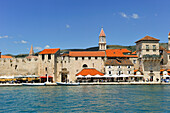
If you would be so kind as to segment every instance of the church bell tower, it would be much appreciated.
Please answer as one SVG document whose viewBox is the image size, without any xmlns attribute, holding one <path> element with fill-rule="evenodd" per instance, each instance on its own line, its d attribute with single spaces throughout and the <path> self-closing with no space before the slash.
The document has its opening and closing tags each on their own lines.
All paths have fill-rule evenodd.
<svg viewBox="0 0 170 113">
<path fill-rule="evenodd" d="M 106 50 L 106 36 L 102 27 L 101 30 L 99 37 L 99 50 Z"/>
<path fill-rule="evenodd" d="M 168 38 L 168 50 L 170 50 L 170 33 L 169 31 Z"/>
</svg>

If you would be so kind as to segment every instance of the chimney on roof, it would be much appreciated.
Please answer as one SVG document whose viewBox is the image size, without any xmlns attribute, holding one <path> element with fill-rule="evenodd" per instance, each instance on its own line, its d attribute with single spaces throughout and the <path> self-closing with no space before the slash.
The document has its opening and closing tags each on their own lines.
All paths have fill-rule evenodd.
<svg viewBox="0 0 170 113">
<path fill-rule="evenodd" d="M 30 48 L 29 56 L 33 56 L 34 55 L 33 46 L 31 44 L 31 50 Z"/>
</svg>

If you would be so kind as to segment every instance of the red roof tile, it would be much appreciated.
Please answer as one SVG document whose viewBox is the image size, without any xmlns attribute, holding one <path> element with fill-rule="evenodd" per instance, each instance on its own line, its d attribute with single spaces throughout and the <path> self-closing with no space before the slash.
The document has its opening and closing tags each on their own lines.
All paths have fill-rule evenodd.
<svg viewBox="0 0 170 113">
<path fill-rule="evenodd" d="M 103 76 L 104 74 L 95 69 L 83 69 L 77 74 L 76 75 L 76 76 L 80 75 L 85 76 L 89 75 L 94 76 L 95 75 L 99 75 Z"/>
<path fill-rule="evenodd" d="M 116 58 L 118 59 L 112 59 L 106 60 L 105 65 L 106 66 L 134 66 L 134 64 L 128 59 L 120 59 Z"/>
<path fill-rule="evenodd" d="M 134 70 L 134 72 L 140 71 L 138 70 Z"/>
<path fill-rule="evenodd" d="M 167 69 L 167 71 L 170 71 L 170 69 Z"/>
<path fill-rule="evenodd" d="M 166 50 L 167 53 L 170 53 L 170 50 Z"/>
<path fill-rule="evenodd" d="M 169 34 L 170 36 L 170 31 Z"/>
<path fill-rule="evenodd" d="M 57 48 L 55 49 L 45 49 L 38 54 L 54 54 L 59 50 L 61 49 Z"/>
<path fill-rule="evenodd" d="M 14 58 L 11 56 L 1 55 L 1 58 Z"/>
<path fill-rule="evenodd" d="M 159 49 L 160 50 L 166 50 L 164 47 L 160 46 Z"/>
<path fill-rule="evenodd" d="M 160 71 L 165 71 L 165 69 L 160 69 Z"/>
<path fill-rule="evenodd" d="M 69 56 L 76 57 L 84 57 L 82 56 L 86 57 L 90 56 L 88 57 L 92 56 L 94 57 L 97 56 L 95 57 L 99 56 L 104 57 L 105 55 L 105 51 L 70 51 L 69 54 Z"/>
<path fill-rule="evenodd" d="M 127 55 L 122 54 L 124 53 L 128 53 L 132 52 L 126 49 L 107 49 L 106 52 L 107 57 L 137 57 L 137 55 L 129 55 L 131 54 Z"/>
<path fill-rule="evenodd" d="M 135 51 L 133 52 L 132 53 L 132 54 L 136 54 L 136 51 Z"/>
<path fill-rule="evenodd" d="M 136 43 L 142 41 L 160 41 L 160 40 L 149 36 L 145 36 L 145 37 L 135 42 Z"/>
<path fill-rule="evenodd" d="M 102 27 L 99 37 L 100 36 L 103 37 L 101 36 L 106 37 L 106 36 L 103 29 Z"/>
</svg>

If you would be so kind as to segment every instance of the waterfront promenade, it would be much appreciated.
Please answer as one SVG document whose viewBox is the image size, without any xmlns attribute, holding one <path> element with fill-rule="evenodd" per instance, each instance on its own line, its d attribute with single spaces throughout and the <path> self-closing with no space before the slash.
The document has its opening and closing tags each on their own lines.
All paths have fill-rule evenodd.
<svg viewBox="0 0 170 113">
<path fill-rule="evenodd" d="M 161 82 L 163 83 L 155 82 L 93 82 L 89 83 L 87 82 L 85 83 L 80 83 L 80 85 L 170 85 L 170 81 L 169 83 Z M 2 84 L 1 82 L 0 87 L 7 86 L 22 86 L 22 84 L 20 83 L 16 83 L 12 84 L 8 83 L 4 83 Z M 55 83 L 51 84 L 46 84 L 46 86 L 57 86 L 57 84 L 53 84 Z"/>
</svg>

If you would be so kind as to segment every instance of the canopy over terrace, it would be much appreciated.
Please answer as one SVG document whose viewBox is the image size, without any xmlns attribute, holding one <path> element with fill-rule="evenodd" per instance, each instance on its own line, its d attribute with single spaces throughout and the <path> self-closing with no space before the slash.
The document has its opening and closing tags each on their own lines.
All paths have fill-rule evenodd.
<svg viewBox="0 0 170 113">
<path fill-rule="evenodd" d="M 82 69 L 77 75 L 76 73 L 76 77 L 79 77 L 77 78 L 82 77 L 100 77 L 104 76 L 104 74 L 93 68 L 84 68 L 86 69 Z"/>
<path fill-rule="evenodd" d="M 82 70 L 77 74 L 76 73 L 76 77 L 79 82 L 83 82 L 84 81 L 89 82 L 93 82 L 97 81 L 101 82 L 104 81 L 108 82 L 112 82 L 125 81 L 123 82 L 128 81 L 135 80 L 137 81 L 142 80 L 143 76 L 144 75 L 124 75 L 126 74 L 118 75 L 105 75 L 97 70 L 92 68 L 91 69 L 87 68 Z"/>
</svg>

